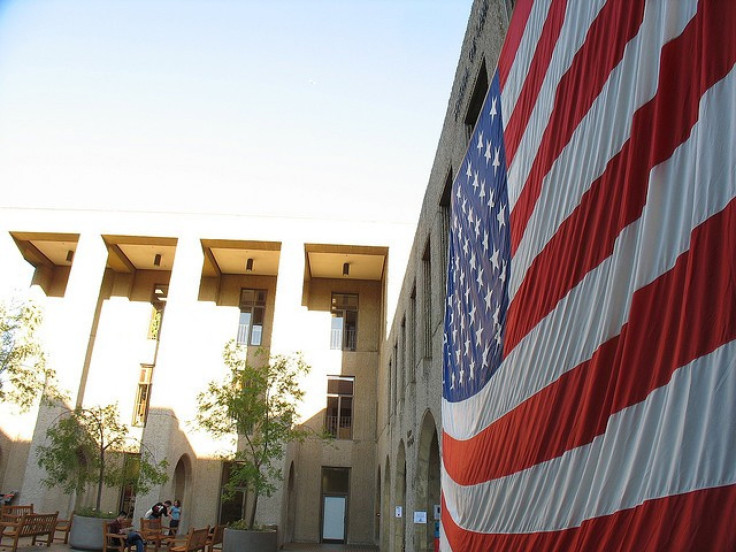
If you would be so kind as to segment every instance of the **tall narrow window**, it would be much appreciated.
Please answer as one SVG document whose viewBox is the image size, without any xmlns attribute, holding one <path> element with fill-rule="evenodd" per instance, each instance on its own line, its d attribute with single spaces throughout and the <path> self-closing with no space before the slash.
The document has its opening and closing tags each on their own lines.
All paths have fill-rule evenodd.
<svg viewBox="0 0 736 552">
<path fill-rule="evenodd" d="M 400 383 L 400 375 L 398 359 L 398 344 L 399 343 L 395 342 L 393 347 L 392 358 L 392 364 L 394 368 L 393 377 L 393 391 L 392 402 L 393 406 L 392 409 L 394 412 L 398 410 L 396 407 L 398 403 L 398 395 Z"/>
<path fill-rule="evenodd" d="M 139 380 L 134 409 L 132 426 L 144 426 L 146 422 L 150 398 L 153 365 L 141 365 L 140 369 Z"/>
<path fill-rule="evenodd" d="M 404 316 L 401 321 L 399 341 L 399 355 L 398 359 L 399 373 L 399 400 L 403 401 L 405 397 L 405 393 L 407 380 L 407 364 L 406 360 L 407 356 L 406 331 L 406 316 Z"/>
<path fill-rule="evenodd" d="M 431 245 L 429 239 L 426 244 L 422 258 L 422 295 L 423 309 L 422 313 L 423 323 L 423 353 L 425 358 L 431 358 L 431 337 L 433 324 L 432 319 L 432 280 L 431 257 Z"/>
<path fill-rule="evenodd" d="M 387 402 L 386 400 L 387 408 L 387 412 L 388 418 L 394 411 L 394 401 L 393 401 L 395 385 L 395 376 L 393 368 L 393 363 L 392 359 L 389 359 L 388 368 L 388 377 Z"/>
<path fill-rule="evenodd" d="M 449 239 L 451 224 L 451 199 L 453 180 L 453 172 L 451 167 L 447 175 L 442 195 L 439 204 L 441 212 L 442 228 L 441 242 L 443 259 L 443 282 L 442 289 L 444 294 L 447 284 L 447 278 L 449 254 Z"/>
<path fill-rule="evenodd" d="M 231 471 L 238 466 L 236 462 L 223 462 L 220 489 L 220 501 L 219 524 L 226 524 L 243 518 L 245 514 L 245 507 L 247 499 L 247 488 L 236 488 L 233 493 L 228 496 L 224 488 L 231 478 Z"/>
<path fill-rule="evenodd" d="M 154 287 L 153 293 L 151 301 L 152 306 L 152 310 L 148 334 L 148 339 L 155 340 L 159 340 L 162 321 L 168 293 L 168 286 L 163 284 L 156 284 Z"/>
<path fill-rule="evenodd" d="M 480 114 L 481 109 L 489 86 L 485 60 L 483 60 L 477 77 L 472 96 L 469 103 L 465 121 L 468 141 L 470 139 Z"/>
<path fill-rule="evenodd" d="M 125 481 L 121 490 L 119 502 L 118 511 L 125 511 L 129 517 L 133 515 L 135 505 L 136 493 L 134 482 L 138 480 L 140 471 L 140 454 L 125 452 L 123 456 L 123 471 Z"/>
<path fill-rule="evenodd" d="M 354 377 L 342 376 L 328 376 L 326 417 L 325 422 L 325 428 L 328 434 L 339 439 L 352 439 Z"/>
<path fill-rule="evenodd" d="M 409 382 L 415 382 L 416 358 L 416 341 L 417 337 L 416 332 L 417 325 L 416 320 L 416 286 L 413 285 L 410 296 L 409 319 L 409 329 L 407 335 L 408 342 L 407 345 L 407 352 L 408 362 L 407 360 Z"/>
<path fill-rule="evenodd" d="M 358 299 L 358 294 L 353 294 L 333 293 L 331 301 L 331 314 L 332 316 L 330 349 L 337 350 L 356 351 L 357 335 Z"/>
<path fill-rule="evenodd" d="M 262 342 L 263 326 L 265 317 L 266 295 L 266 290 L 242 289 L 240 299 L 240 314 L 237 338 L 237 343 L 241 345 L 247 345 L 260 346 Z"/>
</svg>

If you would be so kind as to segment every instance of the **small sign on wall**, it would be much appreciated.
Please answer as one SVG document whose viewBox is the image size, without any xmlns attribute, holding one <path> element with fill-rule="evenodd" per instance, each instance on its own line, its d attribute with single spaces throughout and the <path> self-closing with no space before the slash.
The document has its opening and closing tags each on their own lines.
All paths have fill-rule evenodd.
<svg viewBox="0 0 736 552">
<path fill-rule="evenodd" d="M 415 511 L 414 514 L 414 523 L 417 524 L 426 524 L 427 522 L 427 512 L 421 511 Z"/>
<path fill-rule="evenodd" d="M 440 505 L 438 504 L 434 504 L 433 509 L 434 520 L 440 520 L 441 518 L 441 512 Z"/>
<path fill-rule="evenodd" d="M 403 516 L 403 507 L 401 506 L 396 506 L 395 511 L 395 517 L 398 518 L 402 518 Z"/>
</svg>

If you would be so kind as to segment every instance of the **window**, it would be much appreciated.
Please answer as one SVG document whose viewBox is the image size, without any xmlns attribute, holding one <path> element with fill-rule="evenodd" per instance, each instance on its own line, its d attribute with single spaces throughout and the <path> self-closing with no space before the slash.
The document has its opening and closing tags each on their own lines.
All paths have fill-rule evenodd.
<svg viewBox="0 0 736 552">
<path fill-rule="evenodd" d="M 422 314 L 423 318 L 423 354 L 425 358 L 431 358 L 432 324 L 432 288 L 431 245 L 428 239 L 422 258 L 422 292 L 423 310 Z"/>
<path fill-rule="evenodd" d="M 416 316 L 416 283 L 412 288 L 410 296 L 409 317 L 409 330 L 407 336 L 408 340 L 407 347 L 407 356 L 408 354 L 407 366 L 409 377 L 409 381 L 414 382 L 415 380 L 416 356 L 416 341 L 417 337 L 416 332 L 417 325 Z"/>
<path fill-rule="evenodd" d="M 327 395 L 327 403 L 325 424 L 325 428 L 328 434 L 338 439 L 352 439 L 353 396 L 354 384 L 354 377 L 342 376 L 328 376 Z"/>
<path fill-rule="evenodd" d="M 223 462 L 220 489 L 220 503 L 219 524 L 227 524 L 244 518 L 245 514 L 245 502 L 248 491 L 244 488 L 236 488 L 232 494 L 227 498 L 224 487 L 230 480 L 232 471 L 239 466 L 234 462 Z"/>
<path fill-rule="evenodd" d="M 119 500 L 118 511 L 125 511 L 130 516 L 132 516 L 135 508 L 136 493 L 135 486 L 133 482 L 138 481 L 140 470 L 140 454 L 125 452 L 123 458 L 123 465 L 124 481 Z"/>
<path fill-rule="evenodd" d="M 151 316 L 148 333 L 148 339 L 153 340 L 158 340 L 160 335 L 161 326 L 168 293 L 168 286 L 161 284 L 154 285 L 153 295 L 151 300 L 152 308 Z"/>
<path fill-rule="evenodd" d="M 480 113 L 489 85 L 485 61 L 483 61 L 476 81 L 472 97 L 471 97 L 465 120 L 468 141 L 471 137 Z"/>
<path fill-rule="evenodd" d="M 261 345 L 265 314 L 266 298 L 266 290 L 242 289 L 240 300 L 240 314 L 237 338 L 237 343 L 241 345 L 252 345 L 257 346 Z"/>
<path fill-rule="evenodd" d="M 356 347 L 358 306 L 358 294 L 351 294 L 333 293 L 331 303 L 331 315 L 332 315 L 330 348 L 336 350 L 355 351 Z"/>
<path fill-rule="evenodd" d="M 451 167 L 447 175 L 442 195 L 439 204 L 441 212 L 442 227 L 441 240 L 443 267 L 443 283 L 442 288 L 445 292 L 447 283 L 447 273 L 449 257 L 449 240 L 451 225 L 451 197 L 453 181 L 453 173 Z"/>
<path fill-rule="evenodd" d="M 405 391 L 407 380 L 407 369 L 406 356 L 407 352 L 406 341 L 406 315 L 401 319 L 399 342 L 399 355 L 397 359 L 399 374 L 399 400 L 403 401 L 405 397 Z"/>
<path fill-rule="evenodd" d="M 132 426 L 144 426 L 146 422 L 150 398 L 152 374 L 153 369 L 153 365 L 141 365 L 139 377 L 139 383 L 134 408 Z"/>
</svg>

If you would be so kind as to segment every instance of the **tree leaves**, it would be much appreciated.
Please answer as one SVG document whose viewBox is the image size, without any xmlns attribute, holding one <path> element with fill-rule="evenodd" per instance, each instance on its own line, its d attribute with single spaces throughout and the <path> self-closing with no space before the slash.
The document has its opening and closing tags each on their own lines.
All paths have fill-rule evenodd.
<svg viewBox="0 0 736 552">
<path fill-rule="evenodd" d="M 37 339 L 37 332 L 42 322 L 42 314 L 40 308 L 31 302 L 23 302 L 14 300 L 7 303 L 0 303 L 0 401 L 13 403 L 19 407 L 21 411 L 27 411 L 42 394 L 52 398 L 58 398 L 60 394 L 55 384 L 55 372 L 47 367 L 45 355 Z"/>
<path fill-rule="evenodd" d="M 232 496 L 236 491 L 244 488 L 254 496 L 254 504 L 248 526 L 253 527 L 258 496 L 271 496 L 283 475 L 276 462 L 283 457 L 286 444 L 295 441 L 303 441 L 311 432 L 296 425 L 298 405 L 305 396 L 299 385 L 301 378 L 311 370 L 300 354 L 269 356 L 261 349 L 252 363 L 246 358 L 247 348 L 231 340 L 226 345 L 223 351 L 223 359 L 230 372 L 223 381 L 209 383 L 206 391 L 198 395 L 197 425 L 217 438 L 231 436 L 235 444 L 239 436 L 243 446 L 226 457 L 235 462 L 230 472 L 230 478 L 224 488 L 226 496 Z"/>
<path fill-rule="evenodd" d="M 66 493 L 81 492 L 90 484 L 97 485 L 96 507 L 99 511 L 102 486 L 112 487 L 130 484 L 139 492 L 146 493 L 153 484 L 164 484 L 168 479 L 167 473 L 168 464 L 166 460 L 157 463 L 148 451 L 142 450 L 138 470 L 125 469 L 124 453 L 139 453 L 140 443 L 128 436 L 128 427 L 120 421 L 117 404 L 84 408 L 79 407 L 74 410 L 64 412 L 46 432 L 47 443 L 37 448 L 37 463 L 47 472 L 41 483 L 48 487 L 60 486 Z"/>
</svg>

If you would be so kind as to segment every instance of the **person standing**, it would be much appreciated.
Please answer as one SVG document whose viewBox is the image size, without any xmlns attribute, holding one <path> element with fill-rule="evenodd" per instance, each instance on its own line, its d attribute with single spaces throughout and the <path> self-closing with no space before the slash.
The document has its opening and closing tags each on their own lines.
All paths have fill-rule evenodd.
<svg viewBox="0 0 736 552">
<path fill-rule="evenodd" d="M 172 506 L 169 509 L 170 518 L 169 527 L 169 535 L 173 536 L 177 534 L 181 513 L 181 504 L 179 500 L 175 499 Z"/>
</svg>

